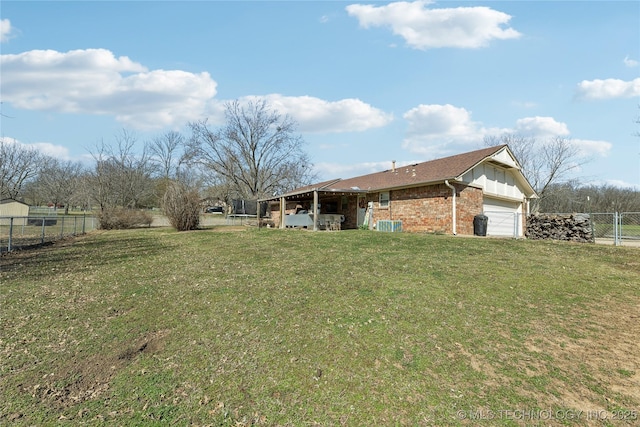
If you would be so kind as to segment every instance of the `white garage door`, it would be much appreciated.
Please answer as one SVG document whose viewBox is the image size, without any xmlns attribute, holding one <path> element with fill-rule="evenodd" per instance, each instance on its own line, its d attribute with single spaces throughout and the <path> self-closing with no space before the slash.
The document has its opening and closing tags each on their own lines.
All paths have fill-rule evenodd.
<svg viewBox="0 0 640 427">
<path fill-rule="evenodd" d="M 487 235 L 492 236 L 500 236 L 521 237 L 523 233 L 521 221 L 521 203 L 489 198 L 485 197 L 483 204 L 484 213 L 488 218 Z"/>
</svg>

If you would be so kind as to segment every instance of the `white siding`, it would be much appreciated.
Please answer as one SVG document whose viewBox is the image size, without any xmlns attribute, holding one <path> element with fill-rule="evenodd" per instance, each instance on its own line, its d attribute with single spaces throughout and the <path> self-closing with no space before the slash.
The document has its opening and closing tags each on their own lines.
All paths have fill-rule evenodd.
<svg viewBox="0 0 640 427">
<path fill-rule="evenodd" d="M 513 170 L 501 168 L 497 166 L 489 164 L 480 164 L 463 176 L 463 180 L 473 186 L 483 188 L 484 194 L 499 197 L 511 198 L 518 201 L 523 200 L 524 194 L 518 186 Z"/>
<path fill-rule="evenodd" d="M 494 159 L 508 165 L 512 167 L 517 167 L 517 163 L 516 162 L 507 151 L 508 150 L 503 150 L 493 156 L 493 160 Z"/>
</svg>

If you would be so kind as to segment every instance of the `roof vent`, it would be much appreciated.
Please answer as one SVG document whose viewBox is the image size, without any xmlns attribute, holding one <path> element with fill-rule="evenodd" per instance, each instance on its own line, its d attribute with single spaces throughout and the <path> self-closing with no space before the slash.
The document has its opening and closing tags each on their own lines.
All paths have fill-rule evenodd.
<svg viewBox="0 0 640 427">
<path fill-rule="evenodd" d="M 392 160 L 392 172 L 396 172 L 396 161 L 394 160 Z"/>
</svg>

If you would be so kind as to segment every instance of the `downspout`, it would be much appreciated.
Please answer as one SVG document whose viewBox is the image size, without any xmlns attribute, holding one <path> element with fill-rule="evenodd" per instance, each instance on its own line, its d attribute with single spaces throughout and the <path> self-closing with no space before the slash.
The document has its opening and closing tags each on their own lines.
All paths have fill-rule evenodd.
<svg viewBox="0 0 640 427">
<path fill-rule="evenodd" d="M 280 197 L 280 228 L 285 230 L 286 226 L 285 222 L 286 218 L 285 216 L 286 212 L 286 201 L 284 197 Z"/>
<path fill-rule="evenodd" d="M 452 190 L 452 229 L 453 235 L 457 235 L 456 220 L 456 191 L 455 187 L 448 182 L 449 181 L 445 179 L 444 184 Z"/>
</svg>

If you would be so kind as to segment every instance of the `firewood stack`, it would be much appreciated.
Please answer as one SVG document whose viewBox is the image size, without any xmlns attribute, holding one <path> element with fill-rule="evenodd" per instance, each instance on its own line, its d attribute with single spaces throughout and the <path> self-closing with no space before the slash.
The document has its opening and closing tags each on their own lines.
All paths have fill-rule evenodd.
<svg viewBox="0 0 640 427">
<path fill-rule="evenodd" d="M 588 214 L 577 214 L 535 214 L 531 215 L 527 218 L 526 237 L 535 240 L 547 239 L 554 240 L 562 240 L 578 242 L 593 242 L 593 234 L 590 219 Z"/>
</svg>

